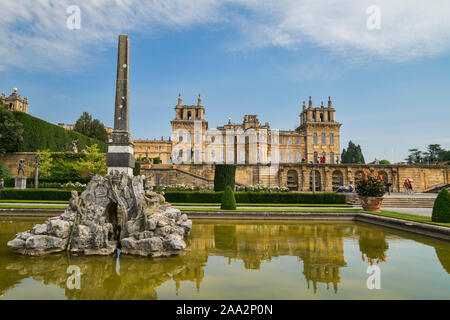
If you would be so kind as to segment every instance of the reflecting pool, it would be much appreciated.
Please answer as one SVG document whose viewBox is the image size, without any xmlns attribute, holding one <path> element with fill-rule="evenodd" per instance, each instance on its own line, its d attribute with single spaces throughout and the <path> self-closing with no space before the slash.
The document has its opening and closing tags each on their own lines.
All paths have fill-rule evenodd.
<svg viewBox="0 0 450 320">
<path fill-rule="evenodd" d="M 147 258 L 122 255 L 118 257 L 80 257 L 63 254 L 56 254 L 40 257 L 25 257 L 16 254 L 5 245 L 16 233 L 29 229 L 36 223 L 41 223 L 46 219 L 16 218 L 0 218 L 0 299 L 450 299 L 450 243 L 370 225 L 351 222 L 290 221 L 242 221 L 194 220 L 190 236 L 187 240 L 188 248 L 182 255 L 168 258 Z M 373 285 L 378 274 L 380 289 L 368 289 L 368 282 Z M 78 269 L 81 273 L 76 280 L 77 273 Z M 75 288 L 79 279 L 79 289 Z"/>
</svg>

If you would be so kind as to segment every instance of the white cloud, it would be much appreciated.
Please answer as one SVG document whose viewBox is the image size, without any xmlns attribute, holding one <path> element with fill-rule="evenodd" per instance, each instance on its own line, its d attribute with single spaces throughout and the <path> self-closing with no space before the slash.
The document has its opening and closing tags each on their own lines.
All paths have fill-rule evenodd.
<svg viewBox="0 0 450 320">
<path fill-rule="evenodd" d="M 234 49 L 250 49 L 274 46 L 295 49 L 305 46 L 325 48 L 336 54 L 355 59 L 371 57 L 401 61 L 446 53 L 450 48 L 450 2 L 439 0 L 340 0 L 158 0 L 145 1 L 131 0 L 93 0 L 77 1 L 23 0 L 19 1 L 3 0 L 0 5 L 2 16 L 0 20 L 0 69 L 15 66 L 25 69 L 69 69 L 81 64 L 90 62 L 90 55 L 115 44 L 118 34 L 130 32 L 151 33 L 157 28 L 181 30 L 198 25 L 211 25 L 219 23 L 235 35 Z M 66 8 L 73 4 L 81 6 L 82 30 L 67 30 L 66 25 Z M 375 4 L 381 8 L 381 30 L 368 30 L 366 24 L 367 17 L 366 8 Z"/>
</svg>

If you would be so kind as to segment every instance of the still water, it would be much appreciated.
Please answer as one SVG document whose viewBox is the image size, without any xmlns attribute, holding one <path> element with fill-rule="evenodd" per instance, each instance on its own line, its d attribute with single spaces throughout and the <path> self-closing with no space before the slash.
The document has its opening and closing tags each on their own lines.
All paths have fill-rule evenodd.
<svg viewBox="0 0 450 320">
<path fill-rule="evenodd" d="M 194 220 L 187 250 L 182 255 L 168 258 L 147 258 L 127 256 L 113 257 L 79 257 L 57 254 L 41 257 L 27 257 L 16 255 L 5 245 L 16 233 L 29 229 L 36 223 L 42 223 L 45 219 L 15 218 L 0 218 L 0 299 L 450 299 L 450 243 L 374 226 L 351 222 L 227 221 L 212 221 Z M 381 289 L 368 290 L 367 279 L 372 275 L 366 272 L 371 265 L 379 266 Z M 76 284 L 68 271 L 69 266 L 74 266 L 82 272 L 79 278 L 80 289 L 72 288 Z"/>
</svg>

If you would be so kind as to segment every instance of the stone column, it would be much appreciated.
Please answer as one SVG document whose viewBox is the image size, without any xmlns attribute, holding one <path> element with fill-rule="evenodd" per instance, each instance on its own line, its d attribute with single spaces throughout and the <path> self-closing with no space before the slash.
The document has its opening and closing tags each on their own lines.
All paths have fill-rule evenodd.
<svg viewBox="0 0 450 320">
<path fill-rule="evenodd" d="M 108 151 L 106 158 L 106 163 L 108 167 L 108 174 L 115 171 L 124 172 L 132 176 L 135 163 L 134 152 L 134 145 L 131 141 L 129 130 L 129 39 L 127 35 L 119 35 L 117 67 L 116 90 L 114 124 L 114 129 L 109 140 Z"/>
</svg>

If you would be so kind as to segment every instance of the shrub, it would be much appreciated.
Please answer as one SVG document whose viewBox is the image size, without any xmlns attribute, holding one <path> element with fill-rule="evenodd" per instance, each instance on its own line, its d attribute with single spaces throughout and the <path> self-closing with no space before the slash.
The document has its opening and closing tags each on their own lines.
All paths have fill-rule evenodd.
<svg viewBox="0 0 450 320">
<path fill-rule="evenodd" d="M 6 184 L 6 180 L 8 180 L 12 178 L 12 173 L 9 167 L 5 165 L 0 163 L 0 179 L 4 179 L 4 180 Z"/>
<path fill-rule="evenodd" d="M 103 142 L 86 136 L 72 130 L 68 130 L 22 112 L 14 111 L 13 113 L 16 120 L 20 121 L 23 126 L 23 141 L 18 144 L 18 152 L 34 152 L 38 150 L 45 150 L 47 149 L 53 152 L 63 152 L 69 149 L 73 140 L 78 140 L 78 149 L 81 150 L 96 143 L 99 147 L 101 152 L 107 152 L 107 145 Z"/>
<path fill-rule="evenodd" d="M 66 201 L 71 198 L 71 190 L 47 189 L 30 189 L 20 190 L 8 188 L 0 191 L 0 199 L 15 200 L 61 200 Z"/>
<path fill-rule="evenodd" d="M 135 163 L 135 167 L 133 169 L 133 175 L 135 176 L 139 176 L 140 174 L 141 165 L 140 164 L 137 160 Z"/>
<path fill-rule="evenodd" d="M 214 185 L 214 191 L 218 192 L 219 191 L 224 191 L 227 185 L 229 185 L 234 191 L 235 183 L 235 176 L 236 166 L 232 164 L 216 164 L 215 166 Z"/>
<path fill-rule="evenodd" d="M 228 185 L 225 190 L 222 196 L 221 203 L 221 209 L 228 210 L 236 210 L 236 201 L 233 190 L 232 190 L 230 186 Z"/>
<path fill-rule="evenodd" d="M 234 195 L 237 203 L 275 203 L 298 204 L 346 204 L 346 196 L 342 194 L 332 193 L 300 193 L 282 192 L 278 193 L 274 192 L 267 193 L 263 192 L 235 192 Z M 164 196 L 168 202 L 183 203 L 220 203 L 221 201 L 223 192 L 203 191 L 167 191 Z"/>
<path fill-rule="evenodd" d="M 447 189 L 443 188 L 439 193 L 436 199 L 435 200 L 432 212 L 432 221 L 435 222 L 450 222 L 450 195 Z"/>
<path fill-rule="evenodd" d="M 161 185 L 156 188 L 156 191 L 190 191 L 199 190 L 199 188 L 198 186 L 194 186 L 181 184 L 178 184 L 174 185 Z"/>
</svg>

